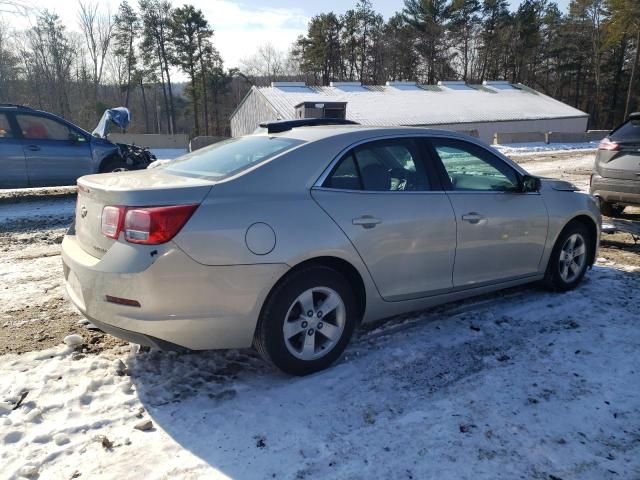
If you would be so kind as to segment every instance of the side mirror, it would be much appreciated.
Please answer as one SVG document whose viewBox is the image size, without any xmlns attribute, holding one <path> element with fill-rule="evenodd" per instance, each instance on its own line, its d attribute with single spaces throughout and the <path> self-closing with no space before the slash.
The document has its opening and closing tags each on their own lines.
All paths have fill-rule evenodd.
<svg viewBox="0 0 640 480">
<path fill-rule="evenodd" d="M 539 178 L 529 175 L 524 175 L 521 181 L 522 191 L 523 193 L 536 192 L 540 190 L 541 186 L 541 182 Z"/>
<path fill-rule="evenodd" d="M 80 139 L 79 135 L 73 132 L 70 132 L 68 138 L 71 143 L 74 144 L 78 143 L 80 140 Z"/>
</svg>

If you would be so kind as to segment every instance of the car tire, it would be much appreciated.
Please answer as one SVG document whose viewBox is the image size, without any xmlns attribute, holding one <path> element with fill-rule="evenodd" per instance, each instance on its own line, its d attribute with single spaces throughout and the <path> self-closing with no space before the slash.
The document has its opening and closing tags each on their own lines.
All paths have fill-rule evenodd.
<svg viewBox="0 0 640 480">
<path fill-rule="evenodd" d="M 600 212 L 605 216 L 610 217 L 616 217 L 621 216 L 625 208 L 626 207 L 619 205 L 606 201 L 599 197 L 598 197 L 598 204 Z"/>
<path fill-rule="evenodd" d="M 327 368 L 340 357 L 350 340 L 357 322 L 357 303 L 353 290 L 346 278 L 333 269 L 322 266 L 310 266 L 290 273 L 270 294 L 264 306 L 257 325 L 254 337 L 254 347 L 266 361 L 288 374 L 300 376 L 310 374 Z M 323 313 L 323 305 L 327 305 Z"/>
<path fill-rule="evenodd" d="M 123 160 L 119 158 L 114 158 L 108 160 L 104 162 L 100 169 L 100 173 L 110 173 L 117 172 L 126 171 L 130 170 L 128 164 Z"/>
<path fill-rule="evenodd" d="M 557 240 L 550 257 L 544 281 L 545 285 L 551 290 L 562 292 L 575 288 L 582 280 L 589 266 L 589 259 L 592 254 L 594 246 L 594 240 L 586 226 L 580 222 L 572 221 L 564 228 Z"/>
</svg>

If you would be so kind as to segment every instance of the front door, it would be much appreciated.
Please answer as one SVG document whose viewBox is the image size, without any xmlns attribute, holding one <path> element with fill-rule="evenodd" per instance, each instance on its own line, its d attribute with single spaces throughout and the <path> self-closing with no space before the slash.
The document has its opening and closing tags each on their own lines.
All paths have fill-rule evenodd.
<svg viewBox="0 0 640 480">
<path fill-rule="evenodd" d="M 0 112 L 0 188 L 19 188 L 28 186 L 26 162 L 22 147 L 22 143 L 15 133 L 12 127 L 7 114 Z"/>
<path fill-rule="evenodd" d="M 35 114 L 25 114 L 21 113 L 16 115 L 17 122 L 22 133 L 22 143 L 24 154 L 26 158 L 29 181 L 29 185 L 33 187 L 41 186 L 74 185 L 79 177 L 93 172 L 91 158 L 91 149 L 88 139 L 81 133 L 73 129 L 64 123 L 55 119 Z"/>
<path fill-rule="evenodd" d="M 538 192 L 522 193 L 520 174 L 503 160 L 486 149 L 469 142 L 454 139 L 434 138 L 431 142 L 444 174 L 444 182 L 455 213 L 457 225 L 457 244 L 453 278 L 454 288 L 465 288 L 534 275 L 539 271 L 548 229 L 548 212 L 541 196 Z"/>
<path fill-rule="evenodd" d="M 427 172 L 420 143 L 413 138 L 373 141 L 354 148 L 341 159 L 321 187 L 312 189 L 312 196 L 347 235 L 366 265 L 382 297 L 389 301 L 409 299 L 450 291 L 452 287 L 452 272 L 455 250 L 456 229 L 453 211 L 449 199 Z"/>
</svg>

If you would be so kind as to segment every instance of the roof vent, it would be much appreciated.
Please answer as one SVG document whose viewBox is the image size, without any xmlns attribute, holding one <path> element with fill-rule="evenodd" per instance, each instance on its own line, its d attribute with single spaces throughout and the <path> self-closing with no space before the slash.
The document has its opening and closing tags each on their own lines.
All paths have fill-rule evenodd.
<svg viewBox="0 0 640 480">
<path fill-rule="evenodd" d="M 306 83 L 304 82 L 291 82 L 279 81 L 277 82 L 271 82 L 271 87 L 277 88 L 284 87 L 306 87 Z"/>
<path fill-rule="evenodd" d="M 447 88 L 453 90 L 474 90 L 473 88 L 468 85 L 465 81 L 438 81 L 438 86 Z"/>
<path fill-rule="evenodd" d="M 417 86 L 417 82 L 413 81 L 387 81 L 385 86 L 396 87 Z"/>
<path fill-rule="evenodd" d="M 346 116 L 346 102 L 325 102 L 319 101 L 317 102 L 302 102 L 295 106 L 295 119 L 326 118 L 345 120 Z"/>
<path fill-rule="evenodd" d="M 360 87 L 362 86 L 361 82 L 353 81 L 339 81 L 335 82 L 330 82 L 330 86 L 333 87 Z"/>
</svg>

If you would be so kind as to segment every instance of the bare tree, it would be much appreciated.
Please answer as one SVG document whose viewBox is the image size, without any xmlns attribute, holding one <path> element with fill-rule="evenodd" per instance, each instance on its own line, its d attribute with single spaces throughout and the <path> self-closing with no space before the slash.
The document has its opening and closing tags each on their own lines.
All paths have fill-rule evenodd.
<svg viewBox="0 0 640 480">
<path fill-rule="evenodd" d="M 240 61 L 241 71 L 246 75 L 250 77 L 260 77 L 268 82 L 275 81 L 284 74 L 286 65 L 286 58 L 284 53 L 276 48 L 272 43 L 268 42 L 259 46 L 257 51 L 252 55 Z"/>
<path fill-rule="evenodd" d="M 98 89 L 101 82 L 104 68 L 112 37 L 114 22 L 109 11 L 102 15 L 99 11 L 99 4 L 87 2 L 79 1 L 80 10 L 78 15 L 79 23 L 87 45 L 87 50 L 92 63 L 93 71 L 92 77 L 94 86 L 94 103 L 97 103 L 98 93 Z"/>
</svg>

